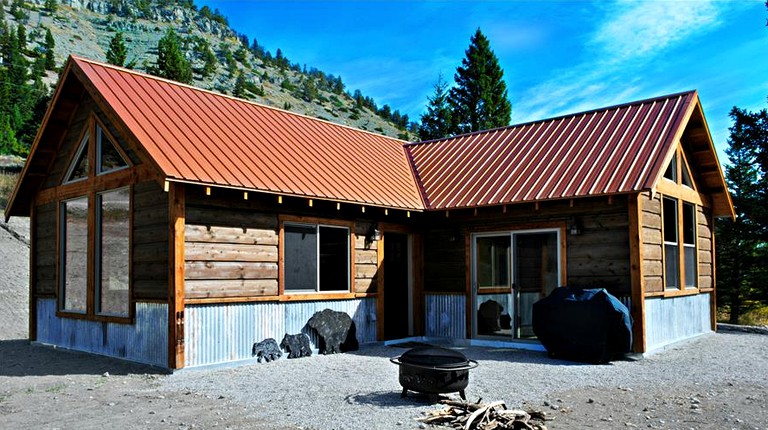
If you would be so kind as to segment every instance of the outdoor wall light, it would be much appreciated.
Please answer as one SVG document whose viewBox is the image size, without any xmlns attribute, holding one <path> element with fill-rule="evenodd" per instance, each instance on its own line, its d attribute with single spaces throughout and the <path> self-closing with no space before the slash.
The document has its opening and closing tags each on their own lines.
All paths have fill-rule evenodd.
<svg viewBox="0 0 768 430">
<path fill-rule="evenodd" d="M 366 234 L 366 241 L 370 243 L 375 241 L 379 241 L 381 238 L 381 232 L 378 228 L 378 224 L 376 223 L 372 223 L 369 228 Z"/>
<path fill-rule="evenodd" d="M 582 232 L 582 228 L 579 221 L 577 217 L 573 217 L 571 220 L 570 225 L 570 235 L 576 236 L 581 234 Z"/>
</svg>

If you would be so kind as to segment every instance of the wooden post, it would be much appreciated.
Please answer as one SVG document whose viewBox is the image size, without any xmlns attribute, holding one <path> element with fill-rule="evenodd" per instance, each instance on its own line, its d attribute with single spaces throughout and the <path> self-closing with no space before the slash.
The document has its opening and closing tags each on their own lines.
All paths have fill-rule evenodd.
<svg viewBox="0 0 768 430">
<path fill-rule="evenodd" d="M 30 239 L 29 246 L 29 296 L 28 332 L 28 337 L 29 341 L 37 341 L 37 312 L 36 281 L 37 263 L 36 259 L 37 237 L 36 231 L 37 224 L 36 207 L 33 199 L 31 203 L 29 226 Z M 58 227 L 55 230 L 57 235 L 61 234 Z M 60 223 L 60 220 L 57 216 L 56 223 Z M 58 291 L 58 282 L 55 290 Z M 57 246 L 57 256 L 59 251 Z M 60 267 L 57 263 L 56 268 Z"/>
<path fill-rule="evenodd" d="M 646 351 L 645 319 L 644 314 L 644 299 L 643 258 L 642 219 L 642 194 L 628 196 L 629 239 L 630 247 L 630 259 L 631 297 L 631 307 L 630 311 L 633 319 L 633 348 L 634 352 L 641 353 Z"/>
<path fill-rule="evenodd" d="M 169 311 L 168 328 L 168 365 L 170 369 L 180 369 L 184 367 L 184 288 L 185 268 L 184 264 L 185 256 L 185 192 L 183 184 L 171 183 L 169 194 L 169 277 L 168 300 Z"/>
<path fill-rule="evenodd" d="M 377 242 L 377 291 L 377 318 L 376 322 L 377 328 L 377 340 L 381 341 L 385 340 L 385 315 L 384 317 L 385 311 L 384 300 L 385 290 L 384 258 L 385 254 L 384 247 L 384 242 L 386 238 L 386 232 L 383 230 L 381 236 Z"/>
</svg>

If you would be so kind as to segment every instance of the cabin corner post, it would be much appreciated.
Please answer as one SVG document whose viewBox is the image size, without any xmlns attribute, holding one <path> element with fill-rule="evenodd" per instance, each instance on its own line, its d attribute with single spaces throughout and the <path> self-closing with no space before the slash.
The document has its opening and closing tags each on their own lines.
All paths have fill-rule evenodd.
<svg viewBox="0 0 768 430">
<path fill-rule="evenodd" d="M 37 266 L 36 251 L 37 226 L 36 207 L 33 199 L 30 210 L 29 229 L 30 238 L 29 245 L 29 296 L 28 330 L 28 340 L 32 342 L 37 341 L 37 309 L 36 280 Z"/>
<path fill-rule="evenodd" d="M 168 326 L 168 365 L 170 369 L 180 369 L 184 367 L 184 355 L 185 351 L 184 338 L 184 311 L 185 245 L 185 190 L 183 184 L 171 183 L 169 189 L 169 253 Z"/>
<path fill-rule="evenodd" d="M 642 353 L 646 351 L 645 305 L 645 297 L 643 271 L 643 263 L 644 259 L 643 252 L 642 223 L 642 194 L 637 194 L 628 196 L 629 239 L 630 247 L 631 308 L 630 310 L 633 320 L 633 352 Z"/>
</svg>

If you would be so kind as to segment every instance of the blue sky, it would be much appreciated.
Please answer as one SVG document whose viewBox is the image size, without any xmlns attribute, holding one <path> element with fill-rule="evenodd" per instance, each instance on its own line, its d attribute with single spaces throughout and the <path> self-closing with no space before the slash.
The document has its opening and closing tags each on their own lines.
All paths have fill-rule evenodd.
<svg viewBox="0 0 768 430">
<path fill-rule="evenodd" d="M 460 65 L 471 36 L 479 26 L 489 39 L 503 69 L 512 106 L 512 124 L 697 88 L 721 162 L 725 163 L 730 109 L 734 106 L 755 110 L 768 106 L 768 12 L 763 1 L 650 1 L 640 2 L 536 1 L 422 1 L 220 1 L 195 1 L 221 11 L 234 28 L 273 52 L 279 47 L 291 61 L 341 76 L 350 92 L 358 89 L 381 105 L 388 104 L 417 121 L 440 73 L 452 84 L 456 67 Z"/>
</svg>

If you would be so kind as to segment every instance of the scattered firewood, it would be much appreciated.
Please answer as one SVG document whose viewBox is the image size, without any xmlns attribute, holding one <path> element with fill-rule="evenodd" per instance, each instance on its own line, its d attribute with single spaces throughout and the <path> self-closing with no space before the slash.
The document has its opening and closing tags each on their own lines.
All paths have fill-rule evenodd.
<svg viewBox="0 0 768 430">
<path fill-rule="evenodd" d="M 447 405 L 444 409 L 429 412 L 423 417 L 416 420 L 426 424 L 445 426 L 463 430 L 500 430 L 505 429 L 524 430 L 548 430 L 543 421 L 552 420 L 542 411 L 509 410 L 503 401 L 499 401 L 488 403 L 477 402 L 473 403 L 454 400 L 441 400 L 442 404 Z"/>
</svg>

